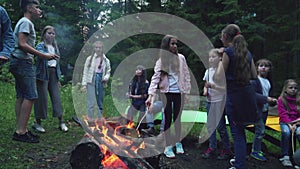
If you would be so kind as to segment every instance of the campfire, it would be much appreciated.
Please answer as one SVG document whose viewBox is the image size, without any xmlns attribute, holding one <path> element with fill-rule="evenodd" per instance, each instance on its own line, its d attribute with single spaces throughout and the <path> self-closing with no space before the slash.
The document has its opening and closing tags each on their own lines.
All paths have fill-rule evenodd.
<svg viewBox="0 0 300 169">
<path fill-rule="evenodd" d="M 91 121 L 86 117 L 84 116 L 81 124 L 87 133 L 72 152 L 70 160 L 73 169 L 96 169 L 100 168 L 107 169 L 124 169 L 139 168 L 144 169 L 159 168 L 159 160 L 161 147 L 163 144 L 157 142 L 157 137 L 163 138 L 162 134 L 158 136 L 152 136 L 142 133 L 135 129 L 135 124 L 132 122 L 127 123 L 126 119 L 122 117 L 117 117 L 106 119 L 102 118 Z"/>
</svg>

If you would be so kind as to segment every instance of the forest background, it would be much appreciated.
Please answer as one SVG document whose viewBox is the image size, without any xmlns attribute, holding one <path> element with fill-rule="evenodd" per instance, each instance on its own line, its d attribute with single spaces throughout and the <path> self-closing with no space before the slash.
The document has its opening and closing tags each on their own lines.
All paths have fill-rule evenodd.
<svg viewBox="0 0 300 169">
<path fill-rule="evenodd" d="M 288 0 L 284 1 L 276 0 L 269 1 L 257 0 L 151 0 L 56 0 L 40 0 L 43 13 L 43 18 L 35 23 L 35 28 L 39 37 L 42 28 L 46 25 L 52 25 L 56 28 L 57 38 L 61 53 L 61 65 L 64 75 L 64 82 L 67 83 L 72 79 L 72 67 L 75 63 L 80 51 L 87 40 L 93 33 L 99 30 L 105 25 L 118 18 L 131 14 L 145 12 L 158 12 L 171 14 L 182 18 L 192 23 L 202 30 L 211 41 L 215 47 L 221 47 L 221 42 L 219 39 L 219 35 L 222 29 L 226 24 L 235 23 L 241 27 L 242 33 L 246 38 L 255 61 L 262 58 L 266 58 L 272 61 L 274 70 L 273 68 L 274 95 L 278 96 L 281 91 L 283 81 L 289 78 L 299 79 L 300 71 L 299 65 L 300 61 L 300 0 Z M 111 61 L 113 72 L 121 61 L 131 54 L 142 49 L 151 48 L 159 48 L 162 35 L 144 34 L 130 37 L 120 42 L 116 45 L 106 54 Z M 183 43 L 178 50 L 185 55 L 189 66 L 193 73 L 197 75 L 198 86 L 203 85 L 201 81 L 205 68 L 198 56 L 190 49 L 186 46 Z M 19 0 L 0 0 L 0 4 L 7 10 L 11 18 L 13 28 L 22 15 L 19 5 Z M 10 81 L 14 78 L 7 71 L 7 67 L 1 67 L 0 78 L 1 81 Z"/>
</svg>

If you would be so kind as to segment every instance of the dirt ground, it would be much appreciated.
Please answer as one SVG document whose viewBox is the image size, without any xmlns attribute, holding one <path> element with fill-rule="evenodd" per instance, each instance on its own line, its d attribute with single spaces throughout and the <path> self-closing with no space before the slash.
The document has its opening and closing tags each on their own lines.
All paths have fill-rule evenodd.
<svg viewBox="0 0 300 169">
<path fill-rule="evenodd" d="M 209 159 L 202 159 L 201 154 L 207 149 L 208 143 L 204 143 L 200 145 L 197 142 L 197 138 L 187 137 L 182 142 L 185 150 L 185 154 L 181 155 L 176 155 L 176 159 L 168 159 L 161 155 L 160 158 L 160 165 L 159 169 L 220 169 L 227 169 L 230 167 L 229 160 L 217 160 L 216 156 Z M 75 144 L 69 146 L 63 153 L 57 154 L 50 154 L 45 151 L 43 157 L 34 155 L 34 152 L 28 152 L 28 157 L 35 161 L 35 166 L 32 166 L 31 169 L 38 169 L 42 168 L 46 169 L 71 169 L 71 166 L 69 162 L 70 156 L 72 151 L 76 145 Z M 287 168 L 282 166 L 278 159 L 279 155 L 266 153 L 267 162 L 261 162 L 248 157 L 247 161 L 248 169 L 285 169 Z"/>
</svg>

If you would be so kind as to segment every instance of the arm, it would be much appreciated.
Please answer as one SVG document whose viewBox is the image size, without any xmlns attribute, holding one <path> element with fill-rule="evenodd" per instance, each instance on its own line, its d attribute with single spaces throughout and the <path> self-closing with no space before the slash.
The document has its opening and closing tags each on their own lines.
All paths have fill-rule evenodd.
<svg viewBox="0 0 300 169">
<path fill-rule="evenodd" d="M 278 101 L 278 114 L 280 118 L 280 122 L 287 123 L 289 123 L 293 120 L 290 120 L 289 114 L 283 103 L 281 98 L 279 98 Z"/>
<path fill-rule="evenodd" d="M 92 56 L 88 56 L 90 57 L 87 57 L 86 61 L 85 61 L 83 73 L 82 80 L 82 84 L 81 82 L 82 87 L 81 90 L 84 91 L 86 90 L 87 81 L 87 77 L 89 72 L 88 65 L 90 61 L 91 58 L 92 60 Z"/>
<path fill-rule="evenodd" d="M 34 55 L 37 56 L 42 57 L 46 59 L 54 59 L 59 58 L 59 56 L 55 54 L 49 54 L 43 53 L 37 50 L 32 47 L 27 43 L 28 39 L 29 38 L 27 33 L 22 33 L 21 31 L 18 35 L 18 40 L 19 38 L 18 44 L 19 48 L 24 51 Z"/>
<path fill-rule="evenodd" d="M 2 30 L 1 34 L 4 36 L 0 37 L 3 39 L 3 47 L 1 51 L 0 52 L 0 57 L 3 59 L 7 60 L 7 59 L 14 48 L 15 42 L 13 35 L 13 31 L 11 25 L 11 21 L 6 11 L 4 9 L 0 11 L 2 12 L 1 17 L 1 24 Z"/>
<path fill-rule="evenodd" d="M 183 63 L 182 62 L 183 67 L 183 71 L 185 80 L 184 79 L 185 85 L 185 94 L 189 94 L 191 89 L 190 76 L 189 70 L 185 57 L 182 55 L 180 55 Z"/>
<path fill-rule="evenodd" d="M 105 82 L 109 80 L 111 72 L 111 68 L 110 61 L 109 59 L 105 57 L 106 63 L 105 73 L 104 77 L 102 81 L 106 81 Z"/>
<path fill-rule="evenodd" d="M 219 62 L 218 67 L 215 73 L 213 78 L 214 78 L 215 83 L 218 83 L 222 80 L 219 80 L 225 78 L 225 73 L 227 70 L 229 63 L 230 60 L 227 54 L 224 52 L 222 57 L 222 61 Z"/>
</svg>

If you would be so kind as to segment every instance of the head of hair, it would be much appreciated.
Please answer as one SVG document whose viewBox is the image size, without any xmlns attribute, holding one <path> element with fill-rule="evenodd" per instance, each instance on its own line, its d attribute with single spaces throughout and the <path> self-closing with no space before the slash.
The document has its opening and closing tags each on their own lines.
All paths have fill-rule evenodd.
<svg viewBox="0 0 300 169">
<path fill-rule="evenodd" d="M 167 73 L 169 72 L 169 68 L 171 68 L 171 71 L 178 72 L 179 70 L 179 59 L 177 51 L 174 53 L 170 52 L 170 47 L 171 39 L 177 39 L 175 36 L 171 35 L 165 35 L 161 42 L 161 49 L 160 53 L 161 65 L 161 71 L 165 73 Z M 166 52 L 167 51 L 169 52 Z"/>
<path fill-rule="evenodd" d="M 286 91 L 287 91 L 288 86 L 290 83 L 294 83 L 298 84 L 297 83 L 294 79 L 288 79 L 284 82 L 283 86 L 280 96 L 282 100 L 283 104 L 288 111 L 288 112 L 290 111 L 290 107 L 288 106 L 287 95 L 288 95 Z M 297 101 L 296 102 L 297 106 L 297 110 L 300 111 L 300 97 L 298 97 L 296 96 Z"/>
<path fill-rule="evenodd" d="M 95 54 L 95 50 L 94 52 L 95 47 L 99 45 L 103 47 L 103 42 L 99 41 L 95 41 L 93 44 L 93 52 L 91 56 L 92 56 L 89 62 L 88 67 L 90 67 L 94 56 Z M 97 66 L 100 68 L 101 64 L 101 63 Z"/>
<path fill-rule="evenodd" d="M 30 5 L 35 4 L 36 5 L 40 5 L 40 4 L 38 0 L 20 0 L 20 6 L 23 12 L 26 12 L 27 11 L 27 7 Z"/>
<path fill-rule="evenodd" d="M 259 65 L 264 65 L 269 66 L 269 70 L 266 77 L 269 81 L 271 85 L 270 94 L 272 95 L 273 84 L 272 77 L 272 70 L 273 66 L 271 61 L 267 59 L 266 59 L 262 58 L 264 59 L 259 59 L 256 63 L 256 68 L 257 70 Z"/>
<path fill-rule="evenodd" d="M 145 83 L 146 85 L 146 70 L 144 66 L 140 65 L 139 64 L 136 68 L 136 70 L 142 70 L 142 75 L 140 76 L 135 75 L 132 80 L 131 84 L 132 84 L 131 90 L 131 94 L 135 94 L 134 91 L 135 93 L 135 89 L 136 87 L 138 82 L 138 90 L 137 88 L 138 93 L 142 94 L 143 93 L 147 93 L 146 88 L 147 90 Z"/>
<path fill-rule="evenodd" d="M 232 43 L 232 47 L 234 48 L 234 55 L 233 59 L 235 64 L 235 72 L 234 72 L 236 77 L 237 83 L 241 85 L 245 85 L 248 84 L 251 77 L 251 73 L 250 66 L 251 66 L 248 55 L 248 45 L 243 35 L 239 34 L 241 33 L 239 26 L 235 24 L 228 24 L 222 31 L 222 32 L 226 38 L 225 40 Z"/>
<path fill-rule="evenodd" d="M 55 31 L 55 28 L 52 26 L 48 25 L 44 27 L 41 33 L 41 42 L 45 42 L 45 35 L 47 31 L 47 30 L 52 29 Z M 57 43 L 55 39 L 54 40 L 52 43 L 52 44 L 55 48 L 57 54 L 59 54 L 59 51 Z"/>
</svg>

